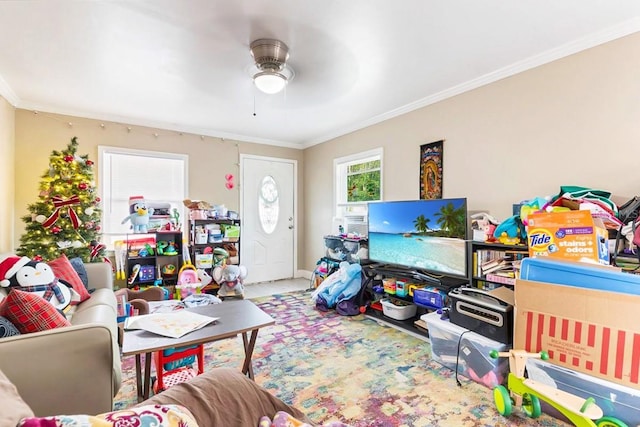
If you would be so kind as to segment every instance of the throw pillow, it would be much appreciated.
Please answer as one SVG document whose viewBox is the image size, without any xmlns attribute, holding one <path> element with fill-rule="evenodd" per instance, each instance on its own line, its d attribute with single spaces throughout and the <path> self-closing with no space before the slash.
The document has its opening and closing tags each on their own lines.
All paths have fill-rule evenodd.
<svg viewBox="0 0 640 427">
<path fill-rule="evenodd" d="M 9 320 L 4 317 L 0 316 L 0 338 L 8 337 L 16 335 L 19 335 L 20 333 L 16 327 Z"/>
<path fill-rule="evenodd" d="M 0 305 L 0 316 L 6 317 L 22 334 L 47 330 L 59 327 L 70 326 L 70 322 L 50 303 L 43 298 L 33 293 L 13 289 Z"/>
<path fill-rule="evenodd" d="M 80 298 L 79 302 L 82 302 L 90 298 L 90 295 L 83 283 L 80 277 L 65 254 L 63 254 L 56 259 L 47 263 L 51 268 L 58 279 L 61 279 L 69 283 L 78 294 Z"/>
<path fill-rule="evenodd" d="M 90 427 L 144 426 L 171 427 L 198 427 L 197 423 L 187 409 L 181 406 L 175 405 L 147 405 L 124 410 L 110 412 L 94 416 L 88 415 L 63 415 L 39 418 L 24 418 L 16 427 L 46 427 L 50 426 L 63 427 L 75 427 L 79 426 Z"/>
<path fill-rule="evenodd" d="M 76 257 L 69 259 L 71 264 L 77 273 L 86 289 L 88 290 L 88 274 L 83 261 L 80 257 Z"/>
<path fill-rule="evenodd" d="M 33 412 L 20 396 L 16 388 L 1 370 L 0 372 L 0 402 L 2 402 L 2 410 L 0 410 L 0 426 L 15 426 L 23 417 L 33 417 L 34 413 Z"/>
</svg>

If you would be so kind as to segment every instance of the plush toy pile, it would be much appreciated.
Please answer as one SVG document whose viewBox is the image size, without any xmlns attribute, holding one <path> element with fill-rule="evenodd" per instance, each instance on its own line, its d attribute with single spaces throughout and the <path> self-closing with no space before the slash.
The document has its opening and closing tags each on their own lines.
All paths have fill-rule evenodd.
<svg viewBox="0 0 640 427">
<path fill-rule="evenodd" d="M 66 277 L 66 270 L 74 270 L 66 257 L 52 261 L 51 264 L 13 255 L 0 256 L 0 321 L 4 326 L 3 333 L 0 337 L 14 335 L 18 333 L 30 333 L 70 325 L 68 318 L 72 315 L 74 306 L 85 299 L 90 297 L 77 273 L 72 271 L 82 289 L 76 290 L 77 284 L 72 284 L 57 273 L 51 265 L 56 265 L 57 271 L 63 271 L 62 265 L 69 266 L 64 271 Z M 8 327 L 9 323 L 14 326 L 14 330 Z M 81 296 L 80 291 L 84 291 Z"/>
</svg>

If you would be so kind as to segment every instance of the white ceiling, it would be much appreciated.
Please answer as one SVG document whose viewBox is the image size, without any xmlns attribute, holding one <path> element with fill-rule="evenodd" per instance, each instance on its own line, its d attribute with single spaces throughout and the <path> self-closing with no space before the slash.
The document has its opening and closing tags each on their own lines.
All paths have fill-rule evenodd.
<svg viewBox="0 0 640 427">
<path fill-rule="evenodd" d="M 305 148 L 567 55 L 640 30 L 640 0 L 174 0 L 44 0 L 10 1 L 0 1 L 0 94 L 16 107 L 268 144 Z M 297 74 L 284 93 L 269 96 L 261 94 L 253 86 L 247 69 L 253 64 L 249 51 L 250 41 L 263 37 L 280 39 L 290 47 L 289 64 Z"/>
</svg>

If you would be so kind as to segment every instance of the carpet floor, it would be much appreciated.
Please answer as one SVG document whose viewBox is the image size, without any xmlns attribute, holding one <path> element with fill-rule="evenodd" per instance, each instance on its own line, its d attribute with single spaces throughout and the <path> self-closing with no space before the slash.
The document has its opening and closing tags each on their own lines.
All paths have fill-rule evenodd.
<svg viewBox="0 0 640 427">
<path fill-rule="evenodd" d="M 495 409 L 491 390 L 461 377 L 462 386 L 457 385 L 452 371 L 431 360 L 428 342 L 360 315 L 352 317 L 341 316 L 332 311 L 324 313 L 316 310 L 311 301 L 309 292 L 293 292 L 253 300 L 257 305 L 276 319 L 276 325 L 260 330 L 253 358 L 255 380 L 282 400 L 299 408 L 318 424 L 334 420 L 357 427 L 416 426 L 470 427 L 487 426 L 565 426 L 568 425 L 544 414 L 536 420 L 528 419 L 517 407 L 510 418 L 501 417 Z M 206 345 L 205 370 L 221 366 L 239 367 L 243 357 L 241 337 Z M 125 408 L 135 403 L 135 370 L 134 357 L 123 358 L 123 385 L 116 398 L 115 409 Z"/>
</svg>

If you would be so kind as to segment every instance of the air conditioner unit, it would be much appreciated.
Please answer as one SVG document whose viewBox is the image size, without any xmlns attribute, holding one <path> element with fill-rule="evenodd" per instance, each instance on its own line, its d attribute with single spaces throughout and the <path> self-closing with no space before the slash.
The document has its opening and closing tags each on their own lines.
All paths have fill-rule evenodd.
<svg viewBox="0 0 640 427">
<path fill-rule="evenodd" d="M 367 216 L 360 214 L 358 215 L 344 215 L 344 229 L 347 234 L 352 233 L 356 233 L 362 236 L 367 237 L 368 233 L 368 229 Z"/>
</svg>

